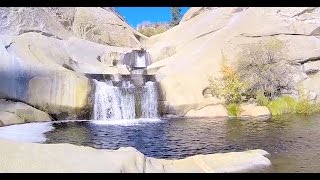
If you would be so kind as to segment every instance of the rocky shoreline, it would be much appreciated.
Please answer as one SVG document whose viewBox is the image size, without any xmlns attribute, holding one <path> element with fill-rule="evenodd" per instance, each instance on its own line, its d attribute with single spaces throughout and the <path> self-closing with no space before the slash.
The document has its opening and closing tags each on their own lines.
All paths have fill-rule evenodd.
<svg viewBox="0 0 320 180">
<path fill-rule="evenodd" d="M 78 172 L 95 173 L 99 172 L 110 173 L 181 173 L 186 172 L 205 173 L 234 172 L 245 172 L 269 166 L 271 163 L 267 157 L 269 153 L 260 149 L 241 152 L 220 153 L 204 155 L 197 155 L 177 160 L 169 160 L 147 157 L 134 148 L 130 147 L 120 148 L 117 150 L 100 150 L 89 147 L 79 146 L 68 144 L 47 144 L 25 143 L 18 143 L 0 139 L 0 154 L 2 154 L 0 160 L 0 172 L 33 172 L 37 173 L 52 172 L 67 172 L 65 173 Z"/>
</svg>

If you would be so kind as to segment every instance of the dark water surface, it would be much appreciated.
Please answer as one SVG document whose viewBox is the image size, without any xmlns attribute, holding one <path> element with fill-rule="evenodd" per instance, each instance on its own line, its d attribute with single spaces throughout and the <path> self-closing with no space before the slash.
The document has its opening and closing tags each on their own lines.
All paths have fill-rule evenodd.
<svg viewBox="0 0 320 180">
<path fill-rule="evenodd" d="M 270 159 L 273 166 L 258 172 L 320 172 L 320 116 L 297 116 L 289 115 L 287 116 L 275 117 L 267 121 L 259 120 L 223 119 L 164 119 L 160 121 L 144 123 L 148 120 L 134 124 L 121 123 L 117 124 L 102 125 L 93 123 L 89 121 L 85 122 L 72 122 L 54 123 L 55 130 L 46 133 L 47 143 L 69 143 L 79 145 L 89 146 L 100 149 L 117 149 L 120 147 L 130 146 L 134 147 L 147 156 L 151 157 L 173 159 L 179 159 L 198 154 L 205 154 L 236 151 L 242 151 L 252 149 L 263 149 L 267 151 L 271 154 Z"/>
</svg>

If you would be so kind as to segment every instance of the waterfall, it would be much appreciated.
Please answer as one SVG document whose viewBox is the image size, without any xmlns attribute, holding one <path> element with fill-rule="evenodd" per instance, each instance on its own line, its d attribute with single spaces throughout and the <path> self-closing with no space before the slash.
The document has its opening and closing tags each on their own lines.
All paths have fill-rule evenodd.
<svg viewBox="0 0 320 180">
<path fill-rule="evenodd" d="M 110 81 L 106 82 L 101 82 L 94 80 L 96 86 L 96 90 L 94 98 L 94 106 L 93 119 L 96 120 L 119 119 L 134 119 L 135 117 L 134 87 L 131 87 L 134 85 L 124 85 L 124 87 L 114 87 Z"/>
<path fill-rule="evenodd" d="M 94 79 L 95 87 L 93 117 L 94 120 L 99 120 L 122 119 L 133 119 L 142 117 L 143 118 L 154 118 L 158 117 L 158 111 L 157 92 L 156 88 L 155 83 L 150 81 L 140 88 L 136 87 L 128 81 L 123 81 L 120 87 L 113 86 L 112 81 L 101 82 Z M 140 113 L 137 111 L 141 111 Z"/>
<path fill-rule="evenodd" d="M 126 53 L 118 63 L 129 67 L 130 73 L 129 80 L 127 75 L 117 74 L 111 74 L 111 77 L 105 78 L 109 81 L 102 82 L 94 80 L 95 85 L 94 106 L 93 119 L 96 120 L 123 119 L 150 118 L 158 118 L 158 97 L 156 83 L 149 80 L 146 72 L 146 68 L 151 62 L 151 57 L 149 53 L 142 49 L 143 50 L 132 50 L 132 52 Z"/>
<path fill-rule="evenodd" d="M 125 80 L 122 84 L 122 86 L 120 89 L 120 97 L 119 95 L 120 101 L 120 105 L 122 112 L 122 119 L 134 119 L 135 117 L 135 99 L 134 97 L 135 89 L 134 85 L 130 84 L 130 82 L 129 81 L 125 82 Z"/>
<path fill-rule="evenodd" d="M 141 103 L 142 117 L 145 118 L 157 118 L 158 116 L 158 102 L 157 91 L 156 86 L 154 82 L 149 81 L 143 86 L 142 91 L 143 91 L 142 94 Z"/>
</svg>

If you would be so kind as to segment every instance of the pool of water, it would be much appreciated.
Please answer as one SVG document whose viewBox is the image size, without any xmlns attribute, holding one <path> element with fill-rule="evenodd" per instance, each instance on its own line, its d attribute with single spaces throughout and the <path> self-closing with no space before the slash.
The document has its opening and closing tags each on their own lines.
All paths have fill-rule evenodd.
<svg viewBox="0 0 320 180">
<path fill-rule="evenodd" d="M 141 152 L 150 157 L 173 159 L 179 159 L 198 154 L 206 154 L 236 151 L 242 151 L 252 149 L 263 149 L 267 151 L 271 154 L 270 159 L 273 165 L 265 169 L 256 170 L 259 172 L 320 172 L 320 116 L 289 116 L 275 117 L 269 120 L 220 119 L 163 119 L 159 120 L 155 119 L 131 120 L 99 121 L 64 122 L 52 123 L 53 129 L 48 129 L 45 135 L 46 140 L 41 143 L 68 143 L 79 145 L 89 146 L 100 149 L 117 149 L 120 147 L 131 146 L 136 148 Z"/>
</svg>

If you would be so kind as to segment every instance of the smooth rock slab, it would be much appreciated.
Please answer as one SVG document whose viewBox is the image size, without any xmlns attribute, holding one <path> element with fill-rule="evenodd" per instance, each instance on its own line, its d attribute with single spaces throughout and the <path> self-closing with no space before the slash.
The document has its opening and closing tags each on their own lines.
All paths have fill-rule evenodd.
<svg viewBox="0 0 320 180">
<path fill-rule="evenodd" d="M 205 107 L 198 110 L 191 109 L 191 110 L 186 113 L 185 117 L 228 117 L 227 111 L 225 107 L 223 105 L 219 104 L 217 105 L 210 105 Z"/>
<path fill-rule="evenodd" d="M 88 172 L 92 173 L 97 172 L 121 173 L 119 172 L 140 173 L 145 172 L 149 173 L 154 172 L 239 172 L 246 171 L 271 165 L 270 160 L 264 156 L 269 154 L 263 150 L 254 150 L 242 152 L 222 153 L 217 154 L 201 155 L 192 156 L 184 159 L 176 160 L 169 160 L 150 158 L 145 156 L 133 147 L 120 148 L 117 150 L 100 150 L 89 147 L 78 146 L 69 144 L 44 144 L 22 143 L 16 143 L 5 140 L 0 140 L 0 172 L 37 172 L 41 173 L 48 172 Z"/>
<path fill-rule="evenodd" d="M 6 125 L 19 124 L 25 123 L 25 121 L 15 114 L 8 112 L 4 111 L 0 111 L 0 122 L 1 120 L 0 126 Z"/>
<path fill-rule="evenodd" d="M 34 122 L 51 121 L 52 118 L 46 113 L 21 102 L 15 102 L 3 99 L 0 99 L 0 113 L 9 115 L 10 119 L 7 124 L 4 121 L 4 125 L 17 124 L 28 122 Z M 2 120 L 3 116 L 0 116 L 0 120 Z"/>
<path fill-rule="evenodd" d="M 240 117 L 264 117 L 268 118 L 272 115 L 271 114 L 269 110 L 266 106 L 259 106 L 252 104 L 242 104 L 240 107 Z"/>
</svg>

